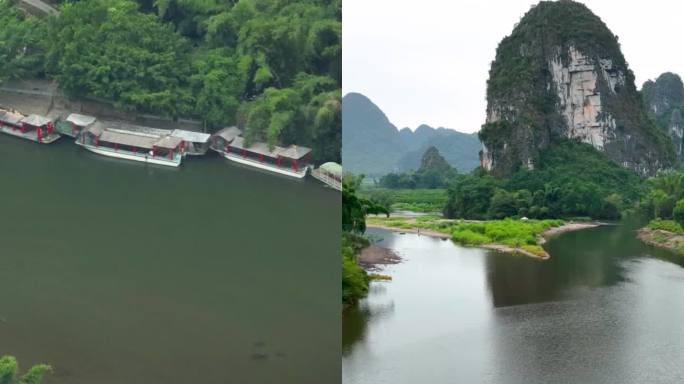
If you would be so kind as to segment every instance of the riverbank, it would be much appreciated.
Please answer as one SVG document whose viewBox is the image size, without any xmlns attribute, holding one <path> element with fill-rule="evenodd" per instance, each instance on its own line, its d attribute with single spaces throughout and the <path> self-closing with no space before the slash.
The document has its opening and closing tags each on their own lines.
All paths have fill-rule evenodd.
<svg viewBox="0 0 684 384">
<path fill-rule="evenodd" d="M 598 222 L 565 222 L 561 220 L 513 220 L 473 221 L 444 219 L 437 217 L 395 217 L 391 218 L 369 217 L 367 227 L 384 229 L 402 233 L 411 233 L 440 238 L 449 238 L 462 245 L 469 246 L 475 246 L 490 249 L 505 253 L 514 253 L 541 260 L 548 260 L 551 256 L 541 247 L 549 238 L 567 232 L 591 228 L 602 224 Z"/>
<path fill-rule="evenodd" d="M 358 263 L 365 269 L 374 269 L 378 265 L 398 264 L 402 259 L 396 253 L 389 249 L 375 245 L 371 245 L 361 250 L 361 251 L 357 259 Z"/>
<path fill-rule="evenodd" d="M 642 228 L 637 231 L 637 238 L 649 245 L 660 248 L 666 249 L 679 254 L 684 254 L 684 230 L 680 225 L 673 221 L 665 220 L 653 220 L 646 227 Z"/>
</svg>

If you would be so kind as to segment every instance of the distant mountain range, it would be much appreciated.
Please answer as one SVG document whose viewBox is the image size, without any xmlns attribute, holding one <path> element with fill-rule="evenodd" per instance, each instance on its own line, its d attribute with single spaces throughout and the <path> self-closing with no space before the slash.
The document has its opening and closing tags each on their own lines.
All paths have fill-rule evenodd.
<svg viewBox="0 0 684 384">
<path fill-rule="evenodd" d="M 480 165 L 479 158 L 480 143 L 476 133 L 468 134 L 445 128 L 433 128 L 427 125 L 421 125 L 414 131 L 408 128 L 398 129 L 389 120 L 382 110 L 367 97 L 359 93 L 349 93 L 343 97 L 342 114 L 343 141 L 342 150 L 342 160 L 345 171 L 372 176 L 378 176 L 393 172 L 404 172 L 420 168 L 422 156 L 429 147 L 435 146 L 446 161 L 460 172 L 468 172 Z"/>
</svg>

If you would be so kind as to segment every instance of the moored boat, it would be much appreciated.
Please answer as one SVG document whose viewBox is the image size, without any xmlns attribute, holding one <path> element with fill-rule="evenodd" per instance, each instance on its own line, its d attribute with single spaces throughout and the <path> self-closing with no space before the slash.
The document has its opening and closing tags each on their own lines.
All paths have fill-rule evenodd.
<svg viewBox="0 0 684 384">
<path fill-rule="evenodd" d="M 311 175 L 315 178 L 321 181 L 327 185 L 337 190 L 342 191 L 342 175 L 343 173 L 341 165 L 334 162 L 328 162 L 323 164 L 319 168 L 312 170 Z"/>
<path fill-rule="evenodd" d="M 240 136 L 241 132 L 237 127 L 230 127 L 223 129 L 215 134 L 211 147 L 214 150 L 230 161 L 296 178 L 304 178 L 308 170 L 313 167 L 310 163 L 311 149 L 306 147 L 291 145 L 287 147 L 272 146 L 263 142 L 256 142 L 250 145 L 247 145 L 244 138 Z"/>
<path fill-rule="evenodd" d="M 186 143 L 185 152 L 186 155 L 195 156 L 201 156 L 206 154 L 210 147 L 210 141 L 211 135 L 207 133 L 184 130 L 178 129 L 174 129 L 170 135 L 181 139 Z"/>
<path fill-rule="evenodd" d="M 181 164 L 185 143 L 182 139 L 168 135 L 162 136 L 131 131 L 106 129 L 102 123 L 97 122 L 81 133 L 75 143 L 90 151 L 105 156 L 153 164 L 177 167 Z"/>
<path fill-rule="evenodd" d="M 45 144 L 51 143 L 62 137 L 55 130 L 54 119 L 34 114 L 28 116 L 24 116 L 17 112 L 0 110 L 0 132 L 28 140 Z"/>
<path fill-rule="evenodd" d="M 97 119 L 93 116 L 83 115 L 75 113 L 71 113 L 64 121 L 59 121 L 57 124 L 57 131 L 61 134 L 76 138 L 82 131 L 90 126 L 95 123 Z"/>
</svg>

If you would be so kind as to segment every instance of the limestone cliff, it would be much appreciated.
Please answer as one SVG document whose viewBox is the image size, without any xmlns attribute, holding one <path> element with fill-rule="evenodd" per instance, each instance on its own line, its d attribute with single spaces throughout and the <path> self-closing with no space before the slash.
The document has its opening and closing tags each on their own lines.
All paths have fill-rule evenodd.
<svg viewBox="0 0 684 384">
<path fill-rule="evenodd" d="M 634 77 L 621 53 L 617 39 L 600 19 L 581 3 L 567 0 L 554 2 L 542 2 L 530 9 L 516 26 L 511 35 L 504 38 L 497 49 L 496 58 L 491 67 L 487 90 L 487 117 L 480 133 L 482 143 L 481 166 L 499 175 L 509 174 L 522 167 L 533 169 L 538 161 L 540 152 L 547 148 L 552 141 L 566 138 L 588 143 L 607 154 L 610 159 L 643 175 L 650 175 L 673 164 L 674 150 L 666 135 L 660 131 L 649 117 L 634 84 Z"/>
<path fill-rule="evenodd" d="M 644 102 L 649 112 L 661 129 L 669 135 L 672 140 L 678 155 L 682 155 L 684 136 L 684 123 L 681 116 L 681 109 L 684 108 L 684 84 L 679 75 L 669 72 L 660 75 L 655 81 L 649 80 L 644 83 L 641 91 Z"/>
</svg>

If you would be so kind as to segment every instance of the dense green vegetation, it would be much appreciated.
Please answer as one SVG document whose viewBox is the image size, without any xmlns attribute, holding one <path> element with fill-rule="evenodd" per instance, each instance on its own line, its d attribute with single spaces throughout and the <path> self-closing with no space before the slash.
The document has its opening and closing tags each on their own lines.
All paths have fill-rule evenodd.
<svg viewBox="0 0 684 384">
<path fill-rule="evenodd" d="M 346 305 L 352 304 L 356 302 L 367 294 L 369 285 L 370 278 L 364 269 L 360 267 L 356 260 L 357 256 L 363 247 L 368 245 L 362 237 L 352 235 L 348 233 L 343 233 L 342 240 L 342 302 Z"/>
<path fill-rule="evenodd" d="M 50 366 L 42 364 L 31 367 L 25 374 L 19 376 L 19 366 L 16 358 L 9 356 L 2 356 L 0 359 L 0 384 L 39 384 L 43 382 L 43 376 L 51 370 Z"/>
<path fill-rule="evenodd" d="M 399 210 L 405 210 L 415 212 L 441 212 L 447 201 L 447 189 L 394 189 L 375 187 L 365 187 L 359 190 L 359 195 L 375 202 L 382 206 L 394 211 Z"/>
<path fill-rule="evenodd" d="M 15 39 L 26 44 L 35 55 L 6 76 L 16 77 L 39 73 L 58 80 L 61 88 L 73 97 L 95 97 L 111 101 L 124 109 L 165 114 L 172 117 L 193 116 L 203 119 L 211 130 L 233 123 L 243 127 L 248 141 L 263 140 L 273 145 L 294 143 L 314 147 L 314 161 L 340 161 L 341 129 L 341 3 L 312 0 L 291 1 L 270 0 L 221 1 L 215 0 L 139 0 L 62 1 L 59 16 L 46 20 L 47 26 L 33 29 L 38 23 L 29 17 L 17 28 L 24 32 Z M 10 35 L 14 30 L 2 24 L 0 34 Z M 44 46 L 46 60 L 40 60 Z"/>
<path fill-rule="evenodd" d="M 361 236 L 366 230 L 366 215 L 383 213 L 389 216 L 389 212 L 383 207 L 370 200 L 357 196 L 356 190 L 363 180 L 363 176 L 357 177 L 348 174 L 343 180 L 342 203 L 342 290 L 343 294 L 342 299 L 344 305 L 355 303 L 368 292 L 369 275 L 358 265 L 356 258 L 361 249 L 369 245 L 368 241 Z"/>
<path fill-rule="evenodd" d="M 416 228 L 449 234 L 455 242 L 466 245 L 498 244 L 508 246 L 512 248 L 519 248 L 538 256 L 543 256 L 547 254 L 538 243 L 538 236 L 547 229 L 564 224 L 563 220 L 517 220 L 509 219 L 478 222 L 459 220 L 446 220 L 436 216 L 423 216 L 415 218 L 379 218 L 373 217 L 369 218 L 369 222 L 392 227 L 407 229 Z"/>
<path fill-rule="evenodd" d="M 672 220 L 665 220 L 657 218 L 658 219 L 651 220 L 647 226 L 650 230 L 663 230 L 679 234 L 684 234 L 684 229 L 679 223 Z"/>
<path fill-rule="evenodd" d="M 457 175 L 457 170 L 450 165 L 441 155 L 436 147 L 431 146 L 425 152 L 421 160 L 421 167 L 417 170 L 401 174 L 391 173 L 381 177 L 379 183 L 381 187 L 393 189 L 403 188 L 406 189 L 423 188 L 427 189 L 446 188 Z"/>
<path fill-rule="evenodd" d="M 25 16 L 15 8 L 9 0 L 0 0 L 0 82 L 23 77 L 34 77 L 42 74 L 42 64 L 44 60 L 46 27 L 34 18 Z"/>
<path fill-rule="evenodd" d="M 552 146 L 542 153 L 538 168 L 534 170 L 520 170 L 507 178 L 496 178 L 480 170 L 459 177 L 449 189 L 447 203 L 444 210 L 445 217 L 473 219 L 498 219 L 506 217 L 553 218 L 568 218 L 587 217 L 605 219 L 615 219 L 638 202 L 645 192 L 642 180 L 633 172 L 613 163 L 590 145 L 564 141 Z"/>
</svg>

